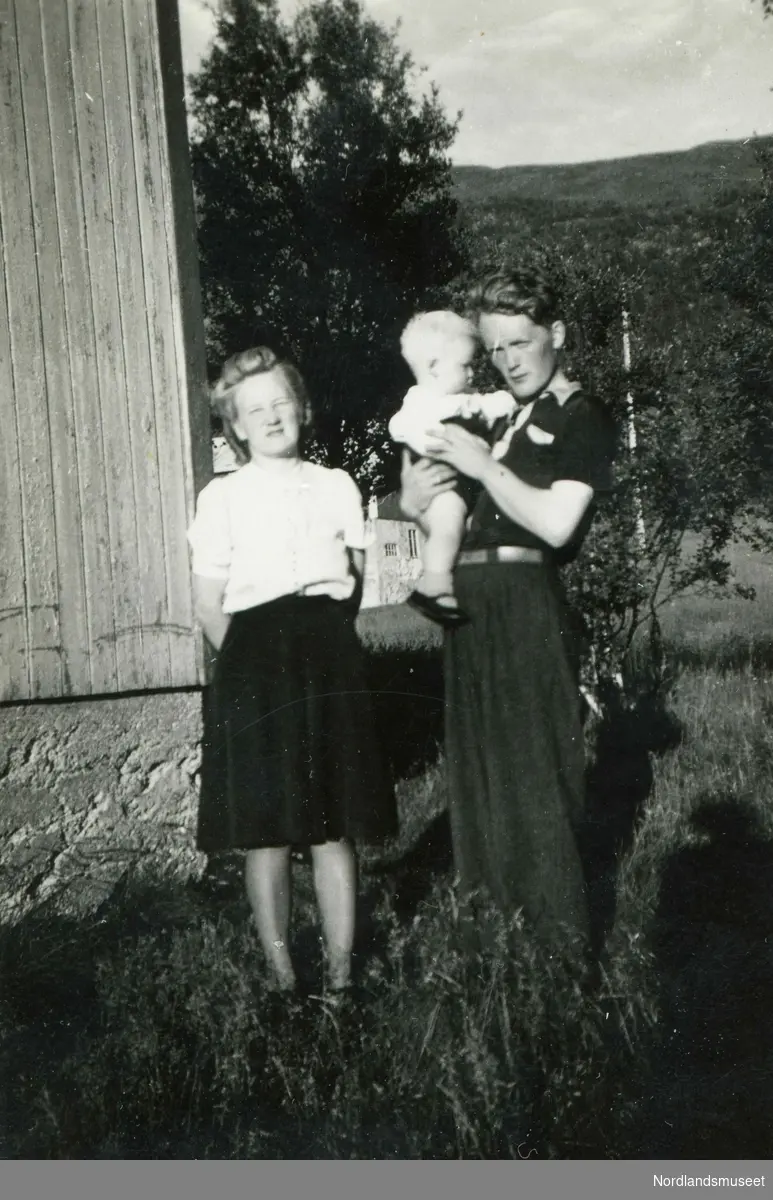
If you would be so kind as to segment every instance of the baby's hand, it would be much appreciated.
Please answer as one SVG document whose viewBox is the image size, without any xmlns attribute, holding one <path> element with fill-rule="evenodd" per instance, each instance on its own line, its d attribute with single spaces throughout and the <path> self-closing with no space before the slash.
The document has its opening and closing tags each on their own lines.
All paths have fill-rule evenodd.
<svg viewBox="0 0 773 1200">
<path fill-rule="evenodd" d="M 504 391 L 499 391 L 479 397 L 479 407 L 491 424 L 503 417 L 509 417 L 517 411 L 518 406 L 514 398 Z"/>
<path fill-rule="evenodd" d="M 428 448 L 433 458 L 454 468 L 462 474 L 474 479 L 480 479 L 490 459 L 490 450 L 485 440 L 458 426 L 446 425 L 440 429 L 428 431 Z"/>
<path fill-rule="evenodd" d="M 478 397 L 465 392 L 456 394 L 454 397 L 456 404 L 456 416 L 461 419 L 466 420 L 478 415 L 479 409 L 477 403 Z"/>
</svg>

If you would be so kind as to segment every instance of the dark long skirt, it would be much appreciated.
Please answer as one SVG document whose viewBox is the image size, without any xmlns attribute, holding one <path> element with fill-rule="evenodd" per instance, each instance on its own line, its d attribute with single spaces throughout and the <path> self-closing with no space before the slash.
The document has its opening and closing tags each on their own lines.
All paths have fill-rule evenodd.
<svg viewBox="0 0 773 1200">
<path fill-rule="evenodd" d="M 377 740 L 361 645 L 357 638 L 351 606 L 325 597 L 286 597 L 233 615 L 219 655 L 206 703 L 197 845 L 203 851 L 287 845 L 306 846 L 344 838 L 376 843 L 396 832 L 396 804 L 388 767 Z"/>
<path fill-rule="evenodd" d="M 471 623 L 447 634 L 445 644 L 446 735 L 450 814 L 456 867 L 465 893 L 480 891 L 508 915 L 521 906 L 528 922 L 542 934 L 559 929 L 587 935 L 588 913 L 584 874 L 577 842 L 584 810 L 584 753 L 574 640 L 560 585 L 551 566 L 518 563 L 461 566 L 456 571 L 456 590 L 460 604 L 471 614 Z"/>
</svg>

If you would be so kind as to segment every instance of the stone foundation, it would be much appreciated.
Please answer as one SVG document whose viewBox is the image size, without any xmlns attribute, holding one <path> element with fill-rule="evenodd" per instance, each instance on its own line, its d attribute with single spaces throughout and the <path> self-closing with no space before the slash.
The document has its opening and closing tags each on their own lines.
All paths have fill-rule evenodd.
<svg viewBox="0 0 773 1200">
<path fill-rule="evenodd" d="M 15 920 L 43 902 L 53 902 L 59 910 L 71 913 L 93 911 L 128 872 L 163 874 L 184 880 L 201 874 L 206 861 L 194 848 L 201 729 L 201 695 L 196 691 L 0 708 L 0 920 Z"/>
</svg>

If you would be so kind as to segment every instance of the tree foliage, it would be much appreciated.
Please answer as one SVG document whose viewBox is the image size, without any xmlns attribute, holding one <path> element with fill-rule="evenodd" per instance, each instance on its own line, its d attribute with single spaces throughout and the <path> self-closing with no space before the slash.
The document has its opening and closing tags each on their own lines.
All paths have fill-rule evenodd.
<svg viewBox="0 0 773 1200">
<path fill-rule="evenodd" d="M 583 237 L 576 223 L 558 228 L 533 210 L 526 221 L 509 221 L 501 202 L 493 212 L 484 205 L 471 213 L 468 232 L 474 269 L 527 258 L 541 260 L 561 288 L 570 335 L 568 369 L 611 408 L 621 434 L 615 491 L 600 502 L 595 523 L 577 561 L 564 572 L 567 585 L 584 622 L 589 653 L 585 664 L 590 683 L 598 686 L 624 675 L 633 645 L 648 645 L 655 683 L 664 675 L 659 615 L 664 605 L 689 589 L 711 590 L 733 587 L 728 551 L 733 539 L 752 536 L 751 522 L 765 488 L 763 466 L 773 442 L 773 407 L 766 395 L 773 369 L 769 335 L 755 347 L 738 301 L 710 282 L 706 267 L 707 248 L 714 266 L 745 252 L 756 255 L 756 285 L 771 300 L 763 283 L 770 243 L 763 235 L 756 250 L 748 237 L 750 224 L 762 219 L 755 204 L 737 218 L 730 238 L 724 213 L 719 219 L 721 230 L 713 237 L 683 221 L 677 238 L 666 229 L 658 253 L 653 254 L 653 229 L 601 239 L 597 230 Z M 630 368 L 624 362 L 623 311 L 630 316 Z M 756 400 L 750 392 L 749 370 L 756 360 Z M 764 301 L 755 289 L 754 307 L 759 317 Z M 739 272 L 748 290 L 753 286 L 748 270 Z"/>
<path fill-rule="evenodd" d="M 400 50 L 396 35 L 365 15 L 360 0 L 313 0 L 290 26 L 281 21 L 275 0 L 225 0 L 211 53 L 191 82 L 194 133 L 192 151 L 209 353 L 213 367 L 232 351 L 263 341 L 291 352 L 307 376 L 316 410 L 317 452 L 331 464 L 348 466 L 369 489 L 383 485 L 386 456 L 385 417 L 396 407 L 407 380 L 397 348 L 401 327 L 415 309 L 428 304 L 463 265 L 448 153 L 456 132 L 433 85 L 423 88 L 411 58 Z"/>
<path fill-rule="evenodd" d="M 773 404 L 771 400 L 771 383 L 773 379 L 773 145 L 761 141 L 755 149 L 761 180 L 760 193 L 742 206 L 734 236 L 723 244 L 722 252 L 707 270 L 707 284 L 723 297 L 736 316 L 716 366 L 727 392 L 739 407 L 738 419 L 743 420 L 750 433 L 745 471 L 747 511 L 747 537 L 754 544 L 768 550 L 773 549 L 773 499 L 769 482 L 773 471 Z"/>
</svg>

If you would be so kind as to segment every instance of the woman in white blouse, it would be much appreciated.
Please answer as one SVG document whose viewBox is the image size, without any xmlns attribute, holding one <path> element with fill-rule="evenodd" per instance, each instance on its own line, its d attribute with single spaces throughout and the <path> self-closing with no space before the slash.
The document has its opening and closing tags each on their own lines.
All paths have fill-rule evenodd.
<svg viewBox="0 0 773 1200">
<path fill-rule="evenodd" d="M 195 611 L 206 636 L 219 653 L 206 706 L 197 844 L 205 852 L 239 848 L 246 850 L 246 886 L 274 989 L 293 993 L 297 979 L 289 952 L 291 848 L 309 846 L 326 949 L 328 995 L 340 994 L 349 986 L 355 918 L 356 866 L 353 840 L 379 842 L 397 830 L 394 793 L 376 735 L 362 652 L 354 627 L 364 560 L 364 520 L 360 494 L 350 475 L 302 460 L 299 444 L 311 414 L 303 381 L 296 369 L 263 346 L 234 356 L 225 363 L 212 399 L 241 468 L 211 482 L 200 493 L 190 531 Z"/>
</svg>

